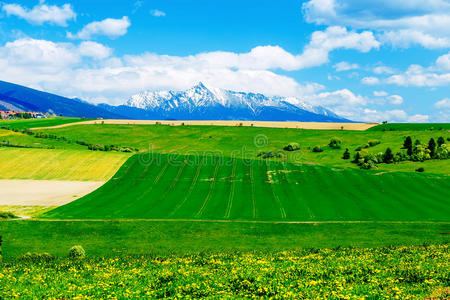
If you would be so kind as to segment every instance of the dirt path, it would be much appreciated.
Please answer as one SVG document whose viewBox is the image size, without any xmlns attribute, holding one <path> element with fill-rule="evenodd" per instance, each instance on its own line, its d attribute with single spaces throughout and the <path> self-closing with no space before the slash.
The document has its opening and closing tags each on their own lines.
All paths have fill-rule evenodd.
<svg viewBox="0 0 450 300">
<path fill-rule="evenodd" d="M 50 127 L 32 128 L 32 130 L 39 129 L 52 129 L 78 125 L 99 124 L 148 125 L 153 125 L 157 123 L 174 126 L 187 125 L 220 126 L 229 126 L 260 127 L 283 128 L 313 129 L 334 130 L 364 130 L 380 124 L 376 123 L 338 123 L 316 122 L 281 122 L 259 121 L 172 121 L 140 120 L 122 120 L 106 119 L 104 120 L 95 120 L 71 123 Z"/>
<path fill-rule="evenodd" d="M 57 206 L 66 204 L 79 198 L 91 192 L 105 183 L 103 182 L 89 182 L 67 181 L 33 180 L 0 180 L 0 205 L 29 206 L 37 205 L 40 206 Z"/>
</svg>

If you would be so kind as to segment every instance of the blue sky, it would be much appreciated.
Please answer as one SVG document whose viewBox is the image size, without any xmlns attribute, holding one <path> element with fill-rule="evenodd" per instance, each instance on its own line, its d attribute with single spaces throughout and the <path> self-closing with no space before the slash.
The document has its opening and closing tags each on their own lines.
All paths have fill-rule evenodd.
<svg viewBox="0 0 450 300">
<path fill-rule="evenodd" d="M 294 96 L 317 105 L 323 105 L 348 118 L 365 121 L 430 122 L 450 122 L 450 0 L 408 1 L 382 0 L 234 1 L 187 0 L 97 1 L 78 0 L 18 1 L 0 1 L 0 79 L 71 97 L 79 97 L 93 102 L 124 103 L 131 95 L 144 90 L 185 89 L 200 81 L 212 86 L 235 90 L 259 92 L 269 95 Z"/>
</svg>

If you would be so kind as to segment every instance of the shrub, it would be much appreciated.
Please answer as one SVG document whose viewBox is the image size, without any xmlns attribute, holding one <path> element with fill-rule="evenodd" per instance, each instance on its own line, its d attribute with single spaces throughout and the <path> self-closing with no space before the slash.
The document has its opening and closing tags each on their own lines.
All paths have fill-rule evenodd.
<svg viewBox="0 0 450 300">
<path fill-rule="evenodd" d="M 346 160 L 349 159 L 350 159 L 350 153 L 347 147 L 344 153 L 342 158 Z"/>
<path fill-rule="evenodd" d="M 69 258 L 74 259 L 84 259 L 86 255 L 83 247 L 79 245 L 72 247 L 69 252 Z"/>
<path fill-rule="evenodd" d="M 312 152 L 323 152 L 323 151 L 322 147 L 318 146 L 315 146 L 312 150 Z"/>
<path fill-rule="evenodd" d="M 383 162 L 386 163 L 392 163 L 394 160 L 394 156 L 391 149 L 389 148 L 387 148 L 383 156 Z"/>
<path fill-rule="evenodd" d="M 437 143 L 438 147 L 439 147 L 443 144 L 445 144 L 445 141 L 443 137 L 442 136 L 438 138 Z"/>
<path fill-rule="evenodd" d="M 415 171 L 418 172 L 423 172 L 426 170 L 422 167 L 417 168 Z"/>
<path fill-rule="evenodd" d="M 10 212 L 0 212 L 0 219 L 9 219 L 18 218 L 17 216 Z"/>
<path fill-rule="evenodd" d="M 368 142 L 368 146 L 370 147 L 373 147 L 381 143 L 379 140 L 371 140 Z"/>
<path fill-rule="evenodd" d="M 300 149 L 300 147 L 298 143 L 288 143 L 290 144 L 283 148 L 283 149 L 287 151 L 295 151 Z"/>
<path fill-rule="evenodd" d="M 32 253 L 28 252 L 22 255 L 18 258 L 19 260 L 36 262 L 45 261 L 50 261 L 54 259 L 55 259 L 54 256 L 48 253 Z"/>
<path fill-rule="evenodd" d="M 369 161 L 362 163 L 360 167 L 362 169 L 368 169 L 377 168 L 375 163 L 372 161 Z"/>
<path fill-rule="evenodd" d="M 329 143 L 328 146 L 333 149 L 340 149 L 341 147 L 341 143 L 342 143 L 340 139 L 336 138 L 332 138 Z"/>
</svg>

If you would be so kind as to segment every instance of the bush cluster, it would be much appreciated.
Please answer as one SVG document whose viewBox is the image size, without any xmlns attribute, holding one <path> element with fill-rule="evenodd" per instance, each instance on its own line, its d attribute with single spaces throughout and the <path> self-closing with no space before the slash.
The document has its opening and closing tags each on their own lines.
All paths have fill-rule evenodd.
<svg viewBox="0 0 450 300">
<path fill-rule="evenodd" d="M 0 143 L 0 147 L 4 147 L 21 148 L 26 148 L 43 149 L 55 149 L 55 147 L 53 146 L 39 146 L 35 145 L 19 144 L 12 143 L 8 141 L 3 141 L 1 142 Z"/>
<path fill-rule="evenodd" d="M 317 152 L 315 153 L 323 152 L 323 148 L 320 146 L 315 146 L 312 150 L 312 152 Z"/>
<path fill-rule="evenodd" d="M 17 216 L 10 212 L 0 212 L 0 219 L 9 219 L 18 218 Z"/>
<path fill-rule="evenodd" d="M 35 253 L 27 252 L 19 257 L 18 260 L 34 262 L 40 262 L 44 261 L 46 262 L 54 260 L 55 258 L 54 256 L 50 254 L 45 252 L 43 253 Z"/>
<path fill-rule="evenodd" d="M 289 143 L 286 147 L 282 148 L 286 151 L 296 151 L 300 149 L 300 147 L 298 143 L 296 143 L 292 142 L 294 143 Z"/>
<path fill-rule="evenodd" d="M 439 137 L 437 144 L 432 137 L 429 141 L 427 145 L 423 145 L 418 139 L 413 144 L 411 137 L 408 136 L 404 141 L 402 149 L 406 149 L 406 152 L 398 152 L 394 154 L 390 148 L 387 148 L 384 153 L 381 152 L 376 154 L 367 152 L 367 150 L 363 149 L 357 151 L 352 162 L 364 169 L 368 169 L 375 168 L 377 164 L 384 163 L 388 164 L 393 163 L 397 163 L 403 161 L 409 161 L 422 162 L 426 160 L 437 159 L 446 159 L 450 158 L 450 151 L 443 137 Z"/>
<path fill-rule="evenodd" d="M 264 159 L 273 158 L 279 158 L 283 159 L 286 158 L 286 155 L 280 151 L 272 151 L 266 152 L 262 151 L 256 156 L 261 157 Z"/>
<path fill-rule="evenodd" d="M 328 146 L 333 149 L 339 149 L 341 148 L 341 144 L 342 142 L 340 139 L 336 138 L 332 138 L 329 143 Z"/>
<path fill-rule="evenodd" d="M 373 147 L 380 144 L 381 142 L 378 140 L 372 140 L 368 141 L 368 143 L 362 145 L 356 148 L 355 151 L 361 151 L 362 149 L 366 149 L 372 147 Z"/>
</svg>

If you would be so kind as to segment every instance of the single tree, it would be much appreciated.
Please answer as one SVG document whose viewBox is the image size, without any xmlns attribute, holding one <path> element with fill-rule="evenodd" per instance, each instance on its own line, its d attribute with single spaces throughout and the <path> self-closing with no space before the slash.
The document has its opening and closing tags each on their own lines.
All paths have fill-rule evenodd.
<svg viewBox="0 0 450 300">
<path fill-rule="evenodd" d="M 354 155 L 354 160 L 351 162 L 358 164 L 361 158 L 360 152 L 356 152 L 355 157 Z"/>
<path fill-rule="evenodd" d="M 432 159 L 435 156 L 436 152 L 436 143 L 434 139 L 432 137 L 429 141 L 428 146 L 429 151 L 430 149 L 430 155 Z"/>
<path fill-rule="evenodd" d="M 410 136 L 409 136 L 404 140 L 403 147 L 401 148 L 405 149 L 409 149 L 407 148 L 412 147 L 412 140 Z"/>
<path fill-rule="evenodd" d="M 443 144 L 445 144 L 445 141 L 443 137 L 441 137 L 443 136 L 439 137 L 437 141 L 438 147 L 439 147 Z"/>
<path fill-rule="evenodd" d="M 407 155 L 410 156 L 413 154 L 413 147 L 412 140 L 410 136 L 408 136 L 405 140 L 403 144 L 403 149 L 407 149 Z"/>
<path fill-rule="evenodd" d="M 394 159 L 394 156 L 392 150 L 389 148 L 387 148 L 383 156 L 383 162 L 386 163 L 392 163 Z"/>
<path fill-rule="evenodd" d="M 350 159 L 350 153 L 348 148 L 347 147 L 343 155 L 343 159 L 348 160 L 346 159 Z"/>
</svg>

